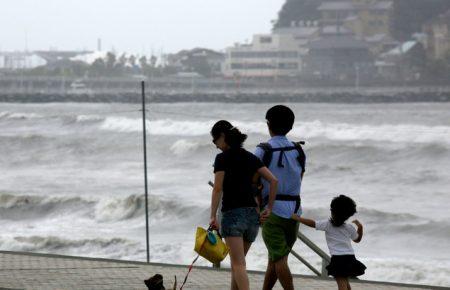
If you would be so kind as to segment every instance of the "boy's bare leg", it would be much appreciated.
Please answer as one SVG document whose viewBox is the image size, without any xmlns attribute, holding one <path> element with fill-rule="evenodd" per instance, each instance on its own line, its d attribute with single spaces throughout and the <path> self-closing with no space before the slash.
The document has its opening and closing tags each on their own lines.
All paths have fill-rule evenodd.
<svg viewBox="0 0 450 290">
<path fill-rule="evenodd" d="M 286 256 L 275 262 L 275 266 L 276 274 L 284 290 L 294 290 L 293 283 L 293 278 L 291 273 L 287 262 L 288 258 L 288 256 Z"/>
<path fill-rule="evenodd" d="M 275 264 L 269 260 L 268 263 L 265 275 L 263 287 L 263 290 L 269 290 L 273 289 L 273 288 L 276 283 L 276 282 L 278 279 L 275 268 Z"/>
</svg>

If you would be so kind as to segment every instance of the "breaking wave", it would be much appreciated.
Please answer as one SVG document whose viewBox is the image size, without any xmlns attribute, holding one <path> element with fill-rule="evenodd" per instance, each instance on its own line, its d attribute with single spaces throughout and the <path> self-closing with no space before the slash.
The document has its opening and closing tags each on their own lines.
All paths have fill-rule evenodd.
<svg viewBox="0 0 450 290">
<path fill-rule="evenodd" d="M 411 143 L 436 143 L 450 145 L 450 126 L 430 126 L 409 124 L 395 125 L 388 124 L 382 125 L 363 125 L 343 123 L 327 123 L 319 121 L 314 121 L 310 122 L 302 122 L 296 123 L 290 135 L 294 137 L 307 138 L 324 138 L 329 140 L 344 141 L 363 141 L 386 142 Z M 148 133 L 155 135 L 184 136 L 198 136 L 207 135 L 215 121 L 177 121 L 169 119 L 147 121 Z M 100 124 L 100 129 L 105 130 L 121 132 L 135 132 L 142 131 L 142 121 L 139 119 L 135 119 L 123 117 L 108 117 Z M 245 133 L 261 134 L 266 135 L 267 131 L 266 125 L 261 122 L 247 122 L 231 121 Z"/>
<path fill-rule="evenodd" d="M 131 219 L 141 217 L 145 214 L 145 196 L 134 194 L 124 197 L 96 199 L 90 198 L 59 196 L 61 197 L 48 197 L 33 195 L 13 195 L 4 193 L 0 195 L 0 218 L 4 220 L 25 220 L 45 218 L 63 213 L 82 216 L 91 218 L 98 222 L 113 222 Z M 195 216 L 199 214 L 204 214 L 205 209 L 175 200 L 167 200 L 155 195 L 148 195 L 149 212 L 152 222 L 156 223 L 162 220 L 174 220 L 181 216 Z"/>
<path fill-rule="evenodd" d="M 4 112 L 0 112 L 0 119 L 14 119 L 18 120 L 23 119 L 21 120 L 30 119 L 45 118 L 42 115 L 34 113 L 25 113 L 17 112 L 13 113 L 8 111 L 2 111 Z"/>
</svg>

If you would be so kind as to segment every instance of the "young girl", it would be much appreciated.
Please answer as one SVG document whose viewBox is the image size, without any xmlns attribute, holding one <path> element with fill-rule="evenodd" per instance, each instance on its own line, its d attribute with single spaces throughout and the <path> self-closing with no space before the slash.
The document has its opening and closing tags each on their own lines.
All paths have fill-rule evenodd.
<svg viewBox="0 0 450 290">
<path fill-rule="evenodd" d="M 328 275 L 334 276 L 338 285 L 338 290 L 351 290 L 349 281 L 349 277 L 356 277 L 364 274 L 366 266 L 356 259 L 351 244 L 351 240 L 357 243 L 361 241 L 363 234 L 363 225 L 357 220 L 351 221 L 357 226 L 357 230 L 350 224 L 346 224 L 345 221 L 356 213 L 356 204 L 352 199 L 344 195 L 340 195 L 332 200 L 331 205 L 331 218 L 327 220 L 317 221 L 303 218 L 295 214 L 292 215 L 292 218 L 306 225 L 325 232 L 326 240 L 331 256 L 331 262 L 326 268 L 328 271 Z"/>
<path fill-rule="evenodd" d="M 212 143 L 223 152 L 216 155 L 214 166 L 214 187 L 212 191 L 210 226 L 217 229 L 219 225 L 216 216 L 220 200 L 222 198 L 222 206 L 221 233 L 230 249 L 231 273 L 231 290 L 249 290 L 249 282 L 247 274 L 245 257 L 251 245 L 258 233 L 260 216 L 257 209 L 257 204 L 252 190 L 253 178 L 256 172 L 269 182 L 269 204 L 261 216 L 270 215 L 277 191 L 277 180 L 257 157 L 243 148 L 243 144 L 247 136 L 226 120 L 220 120 L 211 128 Z"/>
</svg>

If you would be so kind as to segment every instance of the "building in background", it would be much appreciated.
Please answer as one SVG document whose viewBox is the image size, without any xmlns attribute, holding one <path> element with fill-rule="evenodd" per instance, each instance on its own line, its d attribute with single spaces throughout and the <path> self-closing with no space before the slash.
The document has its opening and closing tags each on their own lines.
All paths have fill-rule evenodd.
<svg viewBox="0 0 450 290">
<path fill-rule="evenodd" d="M 363 40 L 358 39 L 351 35 L 347 34 L 336 34 L 323 37 L 308 44 L 309 53 L 305 60 L 304 69 L 304 74 L 311 78 L 318 80 L 343 81 L 347 81 L 351 80 L 357 82 L 368 78 L 373 75 L 374 67 L 374 59 L 370 52 L 368 43 Z"/>
<path fill-rule="evenodd" d="M 301 60 L 297 43 L 292 34 L 261 34 L 253 36 L 252 44 L 237 44 L 233 47 L 227 48 L 223 72 L 226 77 L 265 78 L 274 78 L 286 76 L 298 75 L 301 65 Z"/>
<path fill-rule="evenodd" d="M 30 69 L 45 65 L 47 64 L 47 60 L 38 54 L 33 52 L 22 52 L 16 51 L 18 52 L 0 52 L 0 69 L 7 70 Z"/>
<path fill-rule="evenodd" d="M 291 27 L 275 29 L 271 34 L 260 34 L 254 35 L 251 44 L 237 44 L 226 49 L 226 53 L 225 62 L 223 68 L 223 74 L 227 77 L 264 78 L 274 79 L 288 77 L 296 77 L 301 75 L 303 59 L 308 54 L 307 44 L 313 39 L 317 39 L 319 30 L 316 22 L 310 22 L 305 22 L 293 23 Z"/>
<path fill-rule="evenodd" d="M 326 26 L 335 25 L 345 27 L 354 33 L 356 37 L 361 38 L 377 35 L 381 35 L 390 36 L 390 28 L 391 18 L 393 14 L 393 1 L 367 0 L 357 0 L 337 1 L 325 0 L 318 8 L 321 15 L 320 25 L 323 27 Z"/>
<path fill-rule="evenodd" d="M 405 42 L 390 50 L 380 55 L 376 63 L 378 75 L 382 77 L 386 80 L 393 81 L 399 80 L 406 81 L 416 81 L 421 78 L 421 74 L 426 64 L 426 52 L 422 43 L 417 40 L 411 40 Z"/>
<path fill-rule="evenodd" d="M 425 24 L 422 31 L 426 34 L 426 43 L 427 57 L 435 60 L 440 59 L 444 59 L 450 55 L 450 10 L 443 14 L 442 14 Z"/>
</svg>

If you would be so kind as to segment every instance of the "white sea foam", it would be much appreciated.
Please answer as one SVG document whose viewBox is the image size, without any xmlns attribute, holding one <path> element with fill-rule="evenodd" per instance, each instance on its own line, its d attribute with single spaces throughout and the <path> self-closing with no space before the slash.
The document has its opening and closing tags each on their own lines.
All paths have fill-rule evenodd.
<svg viewBox="0 0 450 290">
<path fill-rule="evenodd" d="M 413 258 L 409 259 L 399 258 L 359 258 L 367 267 L 366 275 L 363 276 L 364 279 L 375 280 L 399 282 L 403 283 L 407 281 L 411 283 L 431 285 L 442 286 L 450 286 L 450 261 L 446 260 L 431 260 L 426 258 L 418 260 Z"/>
<path fill-rule="evenodd" d="M 14 113 L 7 111 L 2 111 L 4 112 L 0 112 L 0 119 L 29 119 L 42 118 L 45 116 L 35 113 L 30 113 L 14 112 Z"/>
<path fill-rule="evenodd" d="M 356 141 L 360 140 L 375 141 L 397 142 L 404 143 L 439 143 L 450 144 L 450 126 L 430 126 L 406 124 L 396 125 L 387 124 L 383 125 L 359 125 L 343 123 L 326 123 L 319 121 L 308 122 L 297 124 L 294 128 L 291 134 L 298 136 L 306 136 L 307 138 L 324 137 L 331 140 L 346 141 Z"/>
<path fill-rule="evenodd" d="M 76 118 L 76 122 L 83 122 L 96 121 L 100 121 L 104 119 L 104 117 L 97 115 L 78 115 Z"/>
<path fill-rule="evenodd" d="M 170 149 L 174 154 L 178 156 L 182 156 L 188 153 L 190 153 L 194 150 L 199 147 L 199 144 L 195 142 L 191 142 L 185 139 L 181 139 L 177 141 L 170 147 Z"/>
<path fill-rule="evenodd" d="M 294 125 L 291 135 L 300 138 L 325 138 L 330 140 L 345 141 L 366 141 L 383 142 L 406 143 L 438 143 L 450 145 L 450 126 L 431 126 L 408 124 L 393 125 L 391 124 L 371 125 L 340 123 L 329 123 L 318 121 L 311 122 L 299 122 Z M 148 133 L 155 135 L 188 136 L 200 136 L 208 134 L 215 121 L 178 121 L 167 119 L 161 120 L 147 121 Z M 142 130 L 142 122 L 138 119 L 134 119 L 122 117 L 108 117 L 101 125 L 101 129 L 106 130 L 122 132 L 134 132 Z M 261 122 L 247 122 L 233 121 L 231 122 L 245 133 L 262 134 L 267 134 L 267 129 L 265 124 Z"/>
<path fill-rule="evenodd" d="M 136 253 L 142 249 L 137 242 L 131 241 L 124 238 L 119 238 L 115 237 L 109 238 L 65 238 L 54 236 L 21 236 L 2 237 L 0 240 L 0 247 L 9 249 L 13 251 L 38 252 L 69 254 L 88 256 L 107 256 L 111 258 L 121 258 L 125 256 L 136 256 Z"/>
</svg>

